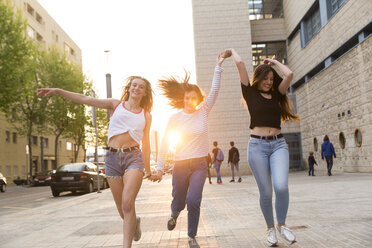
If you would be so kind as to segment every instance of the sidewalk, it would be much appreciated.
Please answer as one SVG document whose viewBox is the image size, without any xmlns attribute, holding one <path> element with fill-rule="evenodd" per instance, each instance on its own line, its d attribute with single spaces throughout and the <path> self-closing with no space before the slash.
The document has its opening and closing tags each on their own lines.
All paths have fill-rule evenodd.
<svg viewBox="0 0 372 248">
<path fill-rule="evenodd" d="M 319 174 L 315 177 L 308 177 L 305 172 L 290 173 L 290 205 L 287 222 L 297 237 L 297 243 L 289 246 L 279 237 L 279 247 L 372 247 L 372 174 L 351 173 L 337 174 L 331 177 Z M 97 247 L 120 248 L 122 243 L 122 223 L 109 190 L 104 190 L 101 194 L 93 193 L 80 196 L 64 201 L 2 217 L 0 223 L 0 247 L 9 248 L 34 248 L 38 247 L 69 248 L 93 248 Z M 229 183 L 230 178 L 224 177 L 222 185 L 217 185 L 214 177 L 212 186 L 206 181 L 203 197 L 199 229 L 197 240 L 202 248 L 222 247 L 227 248 L 266 247 L 265 223 L 259 207 L 257 186 L 252 176 L 243 176 L 243 183 Z M 167 175 L 161 183 L 144 182 L 136 203 L 137 214 L 141 217 L 142 237 L 139 242 L 134 242 L 132 247 L 187 247 L 187 210 L 181 213 L 175 231 L 168 231 L 166 225 L 170 213 L 171 191 L 171 177 Z"/>
</svg>

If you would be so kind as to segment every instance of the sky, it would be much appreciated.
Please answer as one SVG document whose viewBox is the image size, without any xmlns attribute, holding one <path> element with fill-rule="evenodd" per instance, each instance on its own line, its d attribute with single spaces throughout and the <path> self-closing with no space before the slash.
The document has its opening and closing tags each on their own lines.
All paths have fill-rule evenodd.
<svg viewBox="0 0 372 248">
<path fill-rule="evenodd" d="M 163 76 L 175 75 L 184 77 L 184 68 L 191 73 L 191 82 L 196 82 L 192 12 L 191 0 L 104 0 L 37 0 L 68 35 L 82 49 L 82 57 L 83 73 L 91 79 L 100 98 L 106 98 L 106 86 L 105 75 L 108 71 L 112 76 L 112 97 L 120 99 L 123 85 L 125 78 L 132 75 L 138 75 L 146 78 L 151 82 L 156 94 L 154 101 L 152 129 L 162 131 L 171 112 L 164 97 L 159 97 L 157 90 L 157 80 Z M 110 53 L 104 53 L 107 49 Z"/>
</svg>

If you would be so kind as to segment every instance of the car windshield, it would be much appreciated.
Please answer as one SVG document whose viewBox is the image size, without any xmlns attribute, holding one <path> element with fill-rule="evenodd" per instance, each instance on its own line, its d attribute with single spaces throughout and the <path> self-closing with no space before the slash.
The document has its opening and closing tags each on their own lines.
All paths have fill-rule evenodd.
<svg viewBox="0 0 372 248">
<path fill-rule="evenodd" d="M 43 171 L 45 172 L 40 172 L 35 175 L 37 176 L 45 176 L 49 174 L 48 171 Z"/>
<path fill-rule="evenodd" d="M 86 167 L 86 164 L 81 163 L 78 163 L 74 164 L 67 164 L 62 166 L 57 169 L 57 171 L 61 172 L 62 171 L 70 171 L 68 172 L 77 171 L 84 171 Z"/>
</svg>

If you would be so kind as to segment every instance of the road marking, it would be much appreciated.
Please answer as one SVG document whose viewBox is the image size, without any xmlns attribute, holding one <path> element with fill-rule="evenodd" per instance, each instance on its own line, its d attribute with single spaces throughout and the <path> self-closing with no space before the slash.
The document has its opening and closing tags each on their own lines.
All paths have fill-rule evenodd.
<svg viewBox="0 0 372 248">
<path fill-rule="evenodd" d="M 24 210 L 29 209 L 31 208 L 14 207 L 10 206 L 9 206 L 5 206 L 1 208 L 14 209 L 26 209 Z"/>
</svg>

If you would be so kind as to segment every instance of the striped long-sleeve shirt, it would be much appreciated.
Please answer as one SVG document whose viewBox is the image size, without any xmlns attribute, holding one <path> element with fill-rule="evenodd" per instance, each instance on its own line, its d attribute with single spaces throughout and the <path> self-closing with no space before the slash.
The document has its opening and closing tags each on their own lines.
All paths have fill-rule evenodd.
<svg viewBox="0 0 372 248">
<path fill-rule="evenodd" d="M 157 165 L 157 170 L 163 170 L 165 161 L 169 147 L 168 134 L 173 131 L 177 132 L 180 137 L 176 147 L 175 158 L 176 161 L 207 156 L 209 147 L 208 142 L 208 123 L 207 118 L 217 98 L 220 87 L 222 67 L 216 66 L 211 89 L 205 101 L 201 103 L 195 112 L 190 114 L 180 111 L 170 117 L 160 146 L 159 157 Z"/>
</svg>

